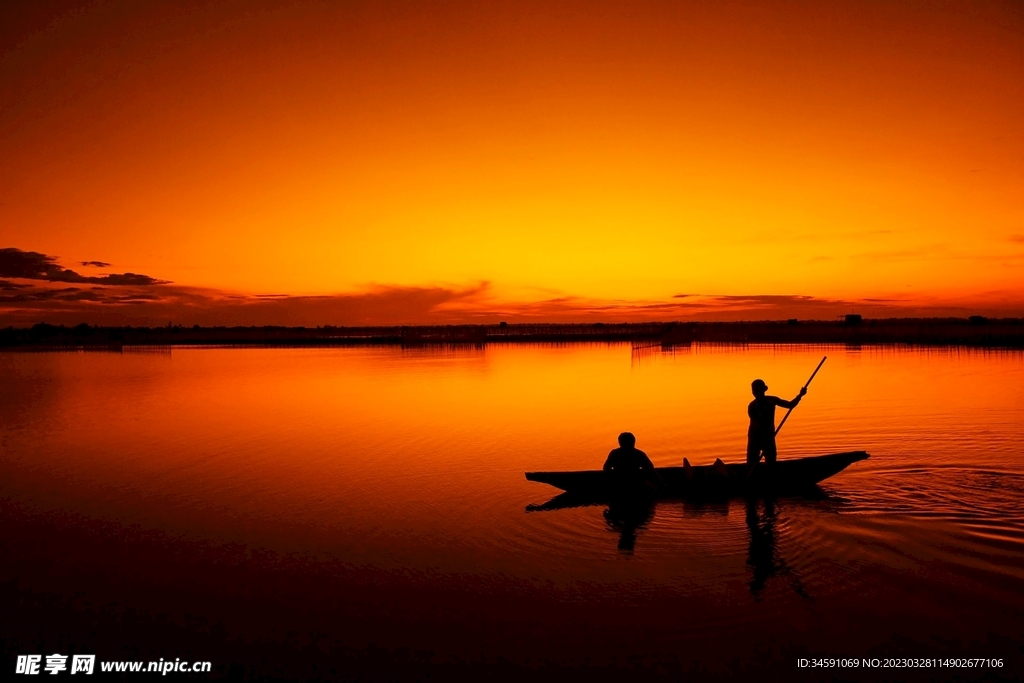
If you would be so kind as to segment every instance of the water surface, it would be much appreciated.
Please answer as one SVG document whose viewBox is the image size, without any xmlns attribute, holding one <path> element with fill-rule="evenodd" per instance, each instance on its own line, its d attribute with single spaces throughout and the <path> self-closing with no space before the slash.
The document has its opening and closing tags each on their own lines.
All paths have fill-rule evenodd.
<svg viewBox="0 0 1024 683">
<path fill-rule="evenodd" d="M 824 680 L 820 673 L 796 669 L 798 656 L 1003 657 L 1002 671 L 930 673 L 939 678 L 1019 677 L 1023 669 L 1019 635 L 1024 631 L 1024 358 L 1020 353 L 917 349 L 700 346 L 670 351 L 617 344 L 436 349 L 178 349 L 154 353 L 0 353 L 0 483 L 5 561 L 0 573 L 10 614 L 1 627 L 7 653 L 80 648 L 106 659 L 186 656 L 255 676 L 520 677 L 588 671 L 590 676 L 725 678 L 738 674 L 781 680 Z M 765 501 L 661 502 L 625 524 L 601 506 L 526 513 L 558 492 L 523 478 L 527 470 L 598 468 L 621 430 L 630 430 L 657 466 L 742 460 L 750 380 L 761 376 L 773 392 L 790 399 L 824 353 L 830 358 L 779 437 L 780 458 L 867 449 L 872 457 L 825 482 L 817 495 Z"/>
</svg>

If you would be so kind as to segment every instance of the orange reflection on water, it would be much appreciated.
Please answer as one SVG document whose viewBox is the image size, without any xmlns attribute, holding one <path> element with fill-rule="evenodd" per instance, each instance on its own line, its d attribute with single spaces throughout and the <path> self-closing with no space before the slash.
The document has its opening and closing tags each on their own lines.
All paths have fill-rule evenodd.
<svg viewBox="0 0 1024 683">
<path fill-rule="evenodd" d="M 774 634 L 797 634 L 801 647 L 822 649 L 842 638 L 866 651 L 908 638 L 913 645 L 937 636 L 997 650 L 1020 630 L 1024 581 L 1024 518 L 1020 513 L 1024 360 L 1019 353 L 879 349 L 706 347 L 632 350 L 627 344 L 426 349 L 179 349 L 163 354 L 0 354 L 0 403 L 2 543 L 11 558 L 0 573 L 6 604 L 31 605 L 56 594 L 55 612 L 23 610 L 9 624 L 31 621 L 46 644 L 103 632 L 109 649 L 141 642 L 160 656 L 167 622 L 189 648 L 208 641 L 204 624 L 220 624 L 229 639 L 253 645 L 243 657 L 294 659 L 293 633 L 317 632 L 351 649 L 377 642 L 460 657 L 542 657 L 567 663 L 643 653 L 733 662 L 736 641 L 772 653 Z M 595 506 L 526 514 L 523 509 L 558 492 L 523 479 L 526 470 L 597 468 L 621 430 L 632 430 L 657 465 L 742 460 L 750 380 L 763 377 L 773 393 L 792 397 L 824 353 L 830 357 L 780 436 L 780 458 L 862 448 L 873 456 L 827 481 L 819 497 L 756 503 L 665 501 L 627 521 Z M 120 634 L 125 609 L 160 624 Z M 14 643 L 21 635 L 0 624 L 0 637 Z"/>
<path fill-rule="evenodd" d="M 4 376 L 16 389 L 4 405 L 9 489 L 38 501 L 102 516 L 125 517 L 167 528 L 227 535 L 255 533 L 266 543 L 269 528 L 280 528 L 285 546 L 294 526 L 307 534 L 365 517 L 364 523 L 414 534 L 427 533 L 437 520 L 424 521 L 425 509 L 463 530 L 509 525 L 503 516 L 525 499 L 537 499 L 555 491 L 521 480 L 524 470 L 599 468 L 619 431 L 631 430 L 657 466 L 742 459 L 750 381 L 761 376 L 774 393 L 791 398 L 824 353 L 830 357 L 780 437 L 780 458 L 864 448 L 874 457 L 850 470 L 849 476 L 895 467 L 982 466 L 1017 471 L 1024 368 L 1019 354 L 981 352 L 699 347 L 642 355 L 621 344 L 561 347 L 527 346 L 432 351 L 379 348 L 312 350 L 177 350 L 167 354 L 28 354 L 3 356 Z"/>
</svg>

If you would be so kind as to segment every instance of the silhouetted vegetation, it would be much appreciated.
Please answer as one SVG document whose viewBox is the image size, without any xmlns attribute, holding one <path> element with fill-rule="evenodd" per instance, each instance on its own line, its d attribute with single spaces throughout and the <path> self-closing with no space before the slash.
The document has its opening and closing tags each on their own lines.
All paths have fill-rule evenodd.
<svg viewBox="0 0 1024 683">
<path fill-rule="evenodd" d="M 171 325 L 156 327 L 103 327 L 81 324 L 71 327 L 41 323 L 28 328 L 0 328 L 0 348 L 48 350 L 61 349 L 120 350 L 127 346 L 249 346 L 422 345 L 552 342 L 556 343 L 633 341 L 669 347 L 697 342 L 759 344 L 833 343 L 858 345 L 895 344 L 1024 348 L 1024 319 L 993 319 L 977 316 L 960 319 L 865 319 L 853 313 L 835 321 L 817 321 L 705 322 L 556 324 L 544 323 L 428 326 L 320 327 L 210 327 Z"/>
</svg>

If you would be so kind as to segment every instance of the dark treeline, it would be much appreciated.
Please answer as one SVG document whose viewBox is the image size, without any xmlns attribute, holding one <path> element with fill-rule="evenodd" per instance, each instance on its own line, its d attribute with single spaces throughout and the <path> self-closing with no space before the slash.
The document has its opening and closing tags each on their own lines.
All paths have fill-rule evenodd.
<svg viewBox="0 0 1024 683">
<path fill-rule="evenodd" d="M 11 349 L 121 349 L 126 346 L 168 346 L 191 345 L 243 346 L 419 345 L 536 342 L 626 341 L 660 343 L 666 346 L 689 344 L 695 342 L 773 344 L 826 343 L 855 344 L 910 344 L 1024 348 L 1024 319 L 990 319 L 978 316 L 964 319 L 865 319 L 853 314 L 838 321 L 693 322 L 594 324 L 519 324 L 365 327 L 199 327 L 168 326 L 160 327 L 102 327 L 83 324 L 72 327 L 38 324 L 32 327 L 0 329 L 0 347 Z"/>
</svg>

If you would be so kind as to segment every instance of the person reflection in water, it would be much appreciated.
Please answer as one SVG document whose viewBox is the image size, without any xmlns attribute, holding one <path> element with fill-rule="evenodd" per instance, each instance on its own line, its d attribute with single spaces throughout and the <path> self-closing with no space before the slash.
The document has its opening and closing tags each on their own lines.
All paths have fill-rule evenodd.
<svg viewBox="0 0 1024 683">
<path fill-rule="evenodd" d="M 613 449 L 609 454 L 603 467 L 603 471 L 610 471 L 620 474 L 634 474 L 644 471 L 652 471 L 654 466 L 646 454 L 635 447 L 636 439 L 631 432 L 623 432 L 618 437 L 619 448 Z"/>
<path fill-rule="evenodd" d="M 746 499 L 746 523 L 749 534 L 747 565 L 751 570 L 749 589 L 755 601 L 759 601 L 770 580 L 777 576 L 783 575 L 787 577 L 794 592 L 802 598 L 813 602 L 814 598 L 807 593 L 800 578 L 779 553 L 777 546 L 776 529 L 776 510 L 774 498 L 766 497 L 763 501 L 763 515 L 758 513 L 758 500 L 750 498 Z"/>
<path fill-rule="evenodd" d="M 653 500 L 642 497 L 625 497 L 611 502 L 603 514 L 606 521 L 610 528 L 620 534 L 618 549 L 626 553 L 634 552 L 638 532 L 646 526 L 653 516 L 654 508 Z"/>
<path fill-rule="evenodd" d="M 778 566 L 776 560 L 775 515 L 774 502 L 769 498 L 764 500 L 764 518 L 759 517 L 756 500 L 750 499 L 746 500 L 746 522 L 749 534 L 749 540 L 747 564 L 752 569 L 752 576 L 748 586 L 755 600 L 759 600 L 769 578 L 775 576 Z"/>
<path fill-rule="evenodd" d="M 802 388 L 798 396 L 790 402 L 775 396 L 767 395 L 768 386 L 762 379 L 755 379 L 751 386 L 754 399 L 748 406 L 748 413 L 750 424 L 748 429 L 747 464 L 750 468 L 757 465 L 763 455 L 766 463 L 771 466 L 776 462 L 777 452 L 775 437 L 775 406 L 791 409 L 797 405 L 806 393 L 806 388 Z"/>
</svg>

